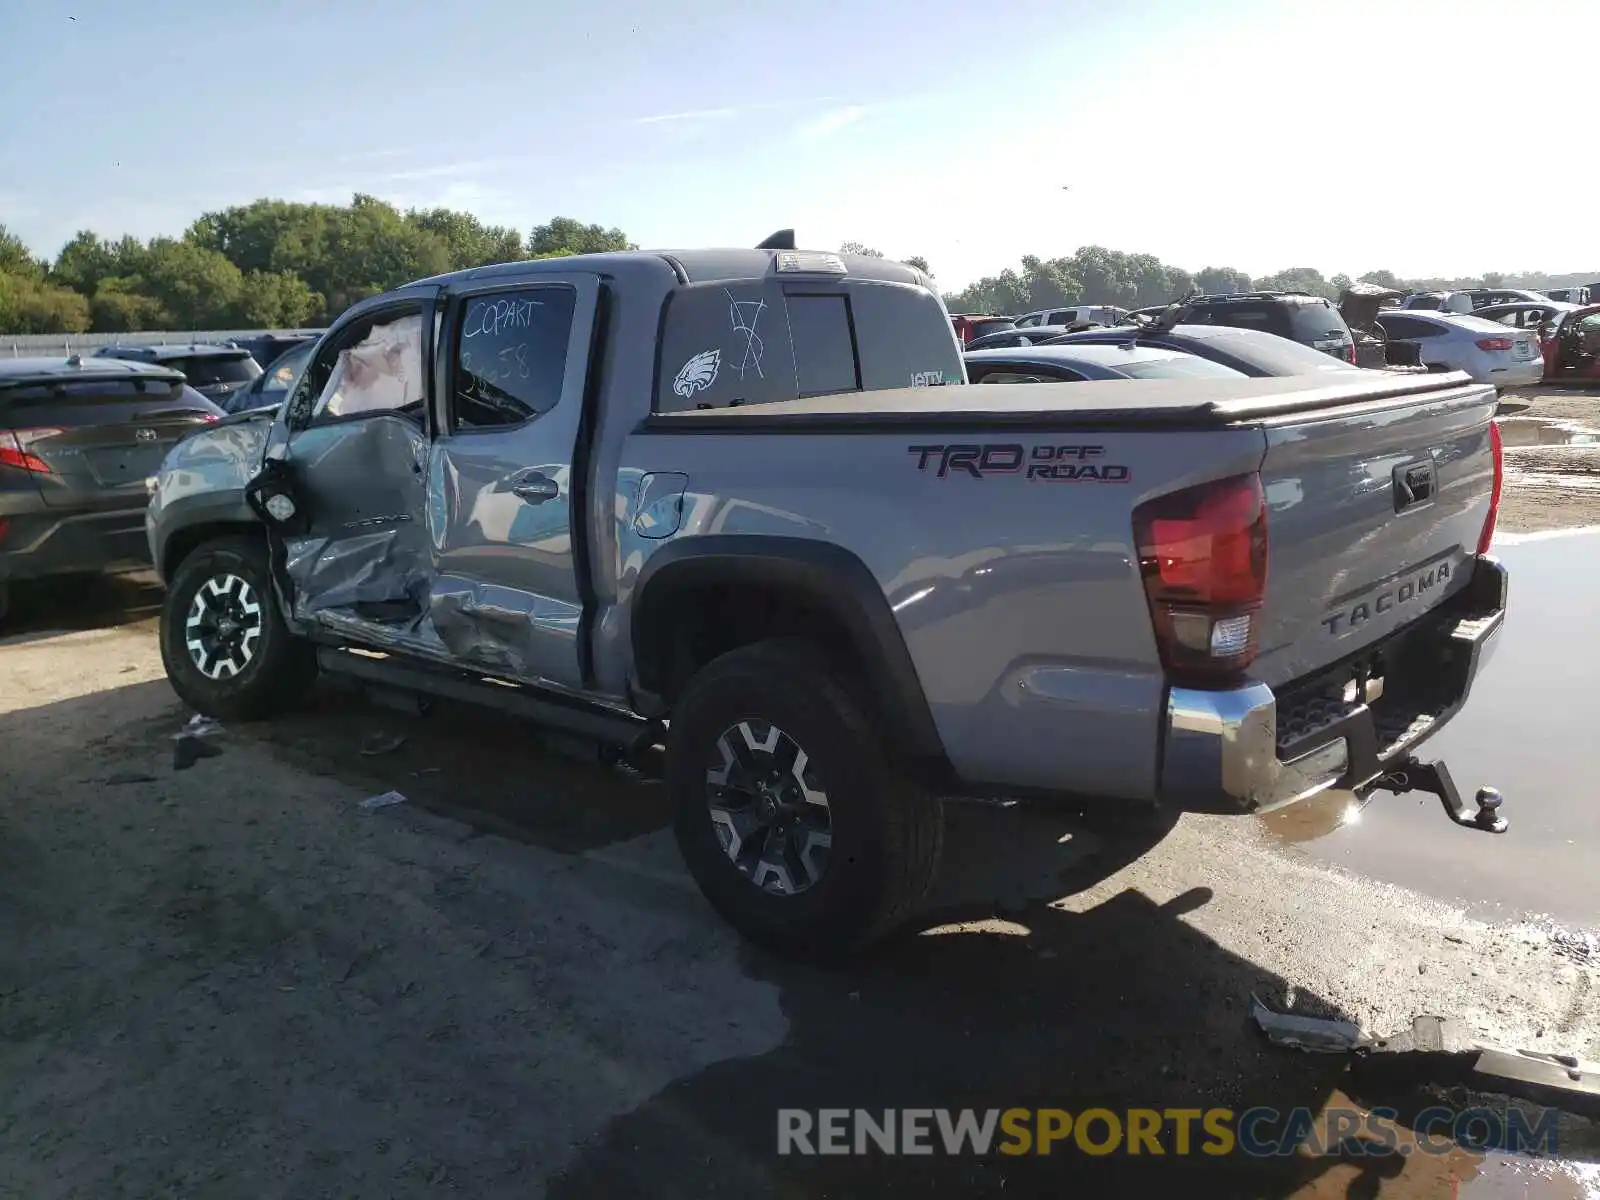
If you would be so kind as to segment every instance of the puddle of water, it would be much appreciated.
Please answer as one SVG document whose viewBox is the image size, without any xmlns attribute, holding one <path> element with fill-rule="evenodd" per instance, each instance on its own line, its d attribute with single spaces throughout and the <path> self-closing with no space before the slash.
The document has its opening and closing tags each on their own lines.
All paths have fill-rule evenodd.
<svg viewBox="0 0 1600 1200">
<path fill-rule="evenodd" d="M 1489 783 L 1503 790 L 1512 830 L 1501 838 L 1451 825 L 1435 796 L 1376 792 L 1363 810 L 1348 793 L 1328 792 L 1258 819 L 1263 833 L 1316 860 L 1463 905 L 1470 915 L 1493 921 L 1519 921 L 1541 913 L 1571 930 L 1595 932 L 1600 926 L 1600 875 L 1594 868 L 1594 847 L 1600 844 L 1600 807 L 1594 803 L 1594 780 L 1600 776 L 1600 739 L 1594 738 L 1590 684 L 1571 668 L 1600 656 L 1600 627 L 1594 620 L 1593 597 L 1600 588 L 1600 533 L 1510 539 L 1496 547 L 1511 573 L 1513 597 L 1497 654 L 1475 685 L 1466 709 L 1421 749 L 1422 758 L 1446 760 L 1464 796 Z M 1600 945 L 1563 936 L 1551 939 L 1556 950 L 1578 963 L 1600 965 Z"/>
<path fill-rule="evenodd" d="M 1352 1196 L 1424 1200 L 1523 1200 L 1536 1197 L 1558 1200 L 1600 1200 L 1600 1165 L 1524 1157 L 1499 1152 L 1475 1153 L 1451 1146 L 1444 1154 L 1418 1153 L 1414 1134 L 1403 1126 L 1395 1127 L 1396 1144 L 1411 1151 L 1399 1164 L 1381 1157 L 1340 1161 L 1293 1194 L 1293 1200 L 1347 1200 Z M 1328 1107 L 1364 1111 L 1345 1094 L 1336 1090 L 1329 1098 Z M 1326 1110 L 1316 1123 L 1324 1142 L 1329 1141 Z"/>
<path fill-rule="evenodd" d="M 1525 447 L 1577 445 L 1581 446 L 1600 445 L 1600 430 L 1592 429 L 1575 422 L 1542 418 L 1513 416 L 1499 420 L 1503 447 L 1509 449 Z"/>
</svg>

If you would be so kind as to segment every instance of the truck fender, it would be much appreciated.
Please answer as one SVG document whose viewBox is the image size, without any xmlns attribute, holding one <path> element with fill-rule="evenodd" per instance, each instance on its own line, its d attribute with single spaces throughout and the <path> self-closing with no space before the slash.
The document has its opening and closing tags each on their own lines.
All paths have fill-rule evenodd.
<svg viewBox="0 0 1600 1200">
<path fill-rule="evenodd" d="M 630 623 L 635 678 L 642 691 L 659 694 L 663 680 L 661 648 L 669 632 L 666 621 L 671 594 L 684 587 L 755 585 L 780 591 L 826 614 L 846 633 L 861 670 L 861 676 L 899 749 L 927 768 L 948 771 L 948 761 L 916 669 L 882 587 L 861 558 L 841 547 L 814 539 L 754 534 L 712 534 L 673 539 L 647 559 L 634 590 Z"/>
</svg>

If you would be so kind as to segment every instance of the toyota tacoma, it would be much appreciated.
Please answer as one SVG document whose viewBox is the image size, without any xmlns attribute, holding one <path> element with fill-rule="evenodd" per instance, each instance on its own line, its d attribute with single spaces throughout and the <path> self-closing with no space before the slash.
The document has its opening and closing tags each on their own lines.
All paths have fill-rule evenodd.
<svg viewBox="0 0 1600 1200">
<path fill-rule="evenodd" d="M 1413 752 L 1461 707 L 1503 621 L 1507 575 L 1488 553 L 1501 481 L 1494 389 L 1455 375 L 1163 380 L 968 386 L 949 317 L 927 274 L 881 259 L 799 250 L 780 234 L 758 249 L 609 253 L 490 266 L 421 281 L 356 305 L 326 331 L 282 408 L 228 418 L 178 444 L 152 482 L 147 534 L 168 589 L 160 641 L 172 686 L 197 711 L 226 721 L 263 717 L 293 703 L 323 670 L 384 686 L 490 703 L 638 755 L 661 747 L 682 855 L 711 903 L 749 937 L 786 951 L 827 951 L 865 945 L 905 920 L 927 890 L 940 857 L 942 797 L 1040 795 L 1259 813 L 1333 787 L 1436 790 L 1460 823 L 1503 828 L 1492 797 L 1470 815 L 1443 770 Z"/>
</svg>

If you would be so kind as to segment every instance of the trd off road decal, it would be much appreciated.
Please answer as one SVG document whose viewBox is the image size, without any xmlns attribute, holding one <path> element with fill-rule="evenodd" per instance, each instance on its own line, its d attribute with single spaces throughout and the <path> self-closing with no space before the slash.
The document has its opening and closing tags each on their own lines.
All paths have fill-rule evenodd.
<svg viewBox="0 0 1600 1200">
<path fill-rule="evenodd" d="M 673 381 L 673 392 L 687 401 L 692 398 L 696 392 L 708 389 L 716 381 L 721 355 L 720 349 L 711 349 L 695 354 L 685 362 Z"/>
<path fill-rule="evenodd" d="M 1015 443 L 987 444 L 911 445 L 907 452 L 917 456 L 918 472 L 932 471 L 941 479 L 955 473 L 980 479 L 996 475 L 1022 475 L 1029 480 L 1062 482 L 1127 483 L 1131 478 L 1131 471 L 1126 465 L 1104 462 L 1105 448 L 1099 445 L 1066 445 L 1044 444 L 1027 447 Z"/>
</svg>

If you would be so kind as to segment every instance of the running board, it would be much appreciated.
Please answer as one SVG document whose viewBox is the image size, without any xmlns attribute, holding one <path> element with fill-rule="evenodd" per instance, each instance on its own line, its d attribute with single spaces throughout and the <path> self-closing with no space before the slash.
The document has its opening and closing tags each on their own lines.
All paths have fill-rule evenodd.
<svg viewBox="0 0 1600 1200">
<path fill-rule="evenodd" d="M 617 746 L 633 748 L 660 736 L 662 724 L 575 702 L 544 698 L 526 686 L 492 681 L 464 673 L 420 667 L 390 659 L 322 646 L 317 649 L 318 664 L 326 672 L 347 676 L 369 684 L 442 697 L 495 708 L 574 735 Z"/>
</svg>

